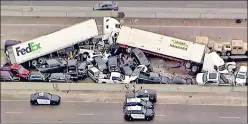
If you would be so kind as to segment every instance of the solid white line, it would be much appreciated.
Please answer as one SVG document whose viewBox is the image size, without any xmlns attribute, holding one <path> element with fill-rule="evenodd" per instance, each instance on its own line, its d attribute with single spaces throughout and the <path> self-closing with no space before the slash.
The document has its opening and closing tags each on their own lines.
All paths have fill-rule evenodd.
<svg viewBox="0 0 248 124">
<path fill-rule="evenodd" d="M 240 119 L 240 117 L 221 117 L 219 118 L 226 119 Z"/>
<path fill-rule="evenodd" d="M 225 29 L 230 28 L 243 29 L 247 29 L 247 27 L 232 27 L 228 26 L 230 27 L 222 26 L 174 26 L 158 25 L 126 25 L 124 26 L 137 27 L 144 27 L 157 28 L 161 27 L 164 28 L 168 27 L 169 29 L 169 27 L 176 28 L 212 28 L 214 29 L 219 28 L 223 28 Z M 57 27 L 67 27 L 73 25 L 72 23 L 71 25 L 65 24 L 1 24 L 1 26 L 42 26 Z M 102 27 L 102 25 L 98 25 L 96 26 Z"/>
<path fill-rule="evenodd" d="M 156 115 L 154 116 L 164 117 L 167 115 Z"/>
<path fill-rule="evenodd" d="M 85 116 L 94 116 L 94 113 L 90 114 L 82 113 L 76 113 L 76 115 Z"/>
<path fill-rule="evenodd" d="M 4 112 L 7 114 L 22 114 L 22 112 Z"/>
</svg>

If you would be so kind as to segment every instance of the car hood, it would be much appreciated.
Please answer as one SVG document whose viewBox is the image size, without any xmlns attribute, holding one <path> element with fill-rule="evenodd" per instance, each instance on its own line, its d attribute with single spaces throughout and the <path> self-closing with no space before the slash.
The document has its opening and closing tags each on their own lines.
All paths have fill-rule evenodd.
<svg viewBox="0 0 248 124">
<path fill-rule="evenodd" d="M 237 78 L 236 77 L 235 82 L 241 84 L 246 83 L 246 79 L 243 79 Z"/>
<path fill-rule="evenodd" d="M 146 105 L 150 107 L 154 106 L 152 105 L 154 104 L 148 101 Z"/>
<path fill-rule="evenodd" d="M 151 109 L 147 109 L 147 114 L 152 115 L 150 114 L 154 114 L 154 111 Z"/>
<path fill-rule="evenodd" d="M 198 73 L 196 76 L 196 83 L 199 85 L 205 84 L 203 81 L 203 77 L 204 73 Z"/>
<path fill-rule="evenodd" d="M 61 99 L 58 95 L 52 95 L 52 100 L 57 101 Z"/>
<path fill-rule="evenodd" d="M 21 73 L 27 75 L 30 73 L 27 69 L 23 69 L 25 70 Z"/>
</svg>

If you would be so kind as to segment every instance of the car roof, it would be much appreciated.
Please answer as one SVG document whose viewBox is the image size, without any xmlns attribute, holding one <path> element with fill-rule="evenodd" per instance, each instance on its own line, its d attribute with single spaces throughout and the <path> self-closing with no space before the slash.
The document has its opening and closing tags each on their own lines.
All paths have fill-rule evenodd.
<svg viewBox="0 0 248 124">
<path fill-rule="evenodd" d="M 1 76 L 10 76 L 10 73 L 12 72 L 6 71 L 1 71 L 0 70 Z"/>
<path fill-rule="evenodd" d="M 68 65 L 69 66 L 73 66 L 77 65 L 77 60 L 75 59 L 71 59 L 73 60 L 68 60 L 67 66 Z"/>
<path fill-rule="evenodd" d="M 247 71 L 247 66 L 240 66 L 239 72 L 241 72 L 246 73 Z"/>
<path fill-rule="evenodd" d="M 59 63 L 59 61 L 55 59 L 49 59 L 45 61 L 47 62 L 46 63 L 50 65 L 51 64 L 55 64 Z"/>
<path fill-rule="evenodd" d="M 123 70 L 125 74 L 131 75 L 133 72 L 131 68 L 132 67 L 126 66 L 124 66 L 120 68 L 124 69 Z"/>
<path fill-rule="evenodd" d="M 117 57 L 115 56 L 111 56 L 108 58 L 108 62 L 113 63 L 117 63 Z"/>
<path fill-rule="evenodd" d="M 87 65 L 87 63 L 85 62 L 83 62 L 79 64 L 78 69 L 84 69 Z"/>
<path fill-rule="evenodd" d="M 128 110 L 132 111 L 133 110 L 142 110 L 142 107 L 140 106 L 128 106 L 127 109 Z"/>
<path fill-rule="evenodd" d="M 159 74 L 154 72 L 150 72 L 150 77 L 159 77 Z"/>
<path fill-rule="evenodd" d="M 156 92 L 156 90 L 150 89 L 141 89 L 137 91 L 138 93 L 151 94 L 155 94 Z"/>
<path fill-rule="evenodd" d="M 50 77 L 58 77 L 65 76 L 63 73 L 52 73 Z"/>
<path fill-rule="evenodd" d="M 218 77 L 218 73 L 217 73 L 212 72 L 208 74 L 208 78 L 211 79 L 217 79 Z"/>
<path fill-rule="evenodd" d="M 37 71 L 32 71 L 31 70 L 30 75 L 38 75 L 43 74 L 41 72 Z"/>
<path fill-rule="evenodd" d="M 126 101 L 127 103 L 134 102 L 141 102 L 141 99 L 139 98 L 127 98 Z"/>
<path fill-rule="evenodd" d="M 113 4 L 115 2 L 111 1 L 104 1 L 99 3 L 102 5 L 105 4 Z"/>
<path fill-rule="evenodd" d="M 99 72 L 100 70 L 95 67 L 91 67 L 90 70 L 94 72 L 95 74 L 95 72 Z"/>
</svg>

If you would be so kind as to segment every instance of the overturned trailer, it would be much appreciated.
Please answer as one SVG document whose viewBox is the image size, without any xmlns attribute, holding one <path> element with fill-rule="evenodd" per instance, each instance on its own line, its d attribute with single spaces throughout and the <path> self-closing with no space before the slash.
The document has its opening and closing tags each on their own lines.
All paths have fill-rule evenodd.
<svg viewBox="0 0 248 124">
<path fill-rule="evenodd" d="M 56 52 L 64 49 L 69 48 L 81 42 L 89 39 L 94 37 L 98 35 L 98 30 L 97 25 L 95 19 L 91 19 L 74 25 L 55 32 L 47 35 L 41 36 L 37 38 L 24 42 L 8 47 L 7 49 L 9 56 L 9 60 L 11 64 L 23 64 L 28 63 L 28 65 L 36 66 L 37 64 L 41 64 L 45 62 L 47 58 L 52 58 L 57 55 Z M 68 49 L 73 52 L 73 47 L 72 49 Z"/>
</svg>

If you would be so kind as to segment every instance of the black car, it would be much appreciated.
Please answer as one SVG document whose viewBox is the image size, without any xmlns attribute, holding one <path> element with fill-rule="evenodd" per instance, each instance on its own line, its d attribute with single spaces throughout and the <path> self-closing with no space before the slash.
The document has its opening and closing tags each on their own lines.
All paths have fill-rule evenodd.
<svg viewBox="0 0 248 124">
<path fill-rule="evenodd" d="M 30 72 L 30 73 L 28 77 L 28 80 L 31 81 L 47 81 L 47 76 L 48 78 L 49 74 L 44 74 L 38 71 L 34 71 Z"/>
<path fill-rule="evenodd" d="M 78 75 L 80 79 L 83 79 L 87 77 L 87 63 L 85 62 L 81 62 L 80 64 L 79 62 L 78 69 Z"/>
<path fill-rule="evenodd" d="M 141 89 L 135 92 L 136 93 L 132 92 L 128 92 L 126 95 L 126 98 L 137 98 L 135 97 L 140 98 L 147 101 L 151 101 L 152 103 L 156 103 L 157 99 L 157 95 L 155 90 L 151 89 Z"/>
<path fill-rule="evenodd" d="M 47 62 L 43 65 L 36 67 L 38 71 L 42 72 L 43 73 L 53 73 L 64 72 L 65 69 L 66 71 L 65 67 L 66 69 L 66 64 L 61 61 L 57 59 L 49 59 L 45 61 Z"/>
<path fill-rule="evenodd" d="M 124 66 L 120 68 L 121 73 L 127 76 L 131 76 L 133 72 L 130 66 Z"/>
<path fill-rule="evenodd" d="M 49 78 L 48 81 L 51 82 L 72 82 L 71 77 L 70 75 L 62 73 L 52 73 Z"/>
<path fill-rule="evenodd" d="M 67 65 L 67 74 L 70 75 L 72 80 L 78 80 L 79 77 L 78 72 L 78 64 L 77 66 L 78 63 L 76 59 L 71 59 L 73 60 L 68 60 Z"/>
<path fill-rule="evenodd" d="M 31 106 L 32 105 L 59 105 L 61 101 L 61 97 L 57 95 L 48 93 L 46 92 L 36 92 L 38 93 L 31 94 L 30 99 Z"/>
<path fill-rule="evenodd" d="M 15 76 L 9 71 L 1 71 L 3 70 L 0 71 L 1 81 L 20 81 L 20 78 Z"/>
<path fill-rule="evenodd" d="M 135 48 L 133 49 L 132 49 L 131 54 L 135 59 L 136 61 L 139 65 L 143 65 L 147 66 L 148 70 L 151 71 L 153 70 L 151 66 L 151 62 L 148 60 L 146 56 L 143 52 L 144 51 L 139 50 L 141 49 Z"/>
<path fill-rule="evenodd" d="M 152 102 L 143 100 L 144 99 L 138 98 L 126 98 L 126 100 L 124 102 L 123 109 L 124 109 L 129 106 L 137 106 L 135 105 L 141 106 L 148 109 L 154 109 L 154 104 Z"/>
<path fill-rule="evenodd" d="M 117 56 L 110 56 L 108 59 L 107 63 L 109 72 L 120 72 L 119 64 L 120 66 L 119 61 L 119 60 Z"/>
<path fill-rule="evenodd" d="M 162 76 L 160 74 L 153 72 L 145 73 L 147 72 L 140 72 L 139 77 L 138 75 L 137 82 L 135 83 L 142 84 L 140 83 L 153 84 L 161 84 L 162 80 Z"/>
<path fill-rule="evenodd" d="M 124 111 L 124 119 L 128 121 L 137 120 L 153 120 L 153 119 L 155 116 L 155 111 L 152 109 L 147 109 L 143 107 L 139 106 L 129 106 L 125 108 Z"/>
</svg>

